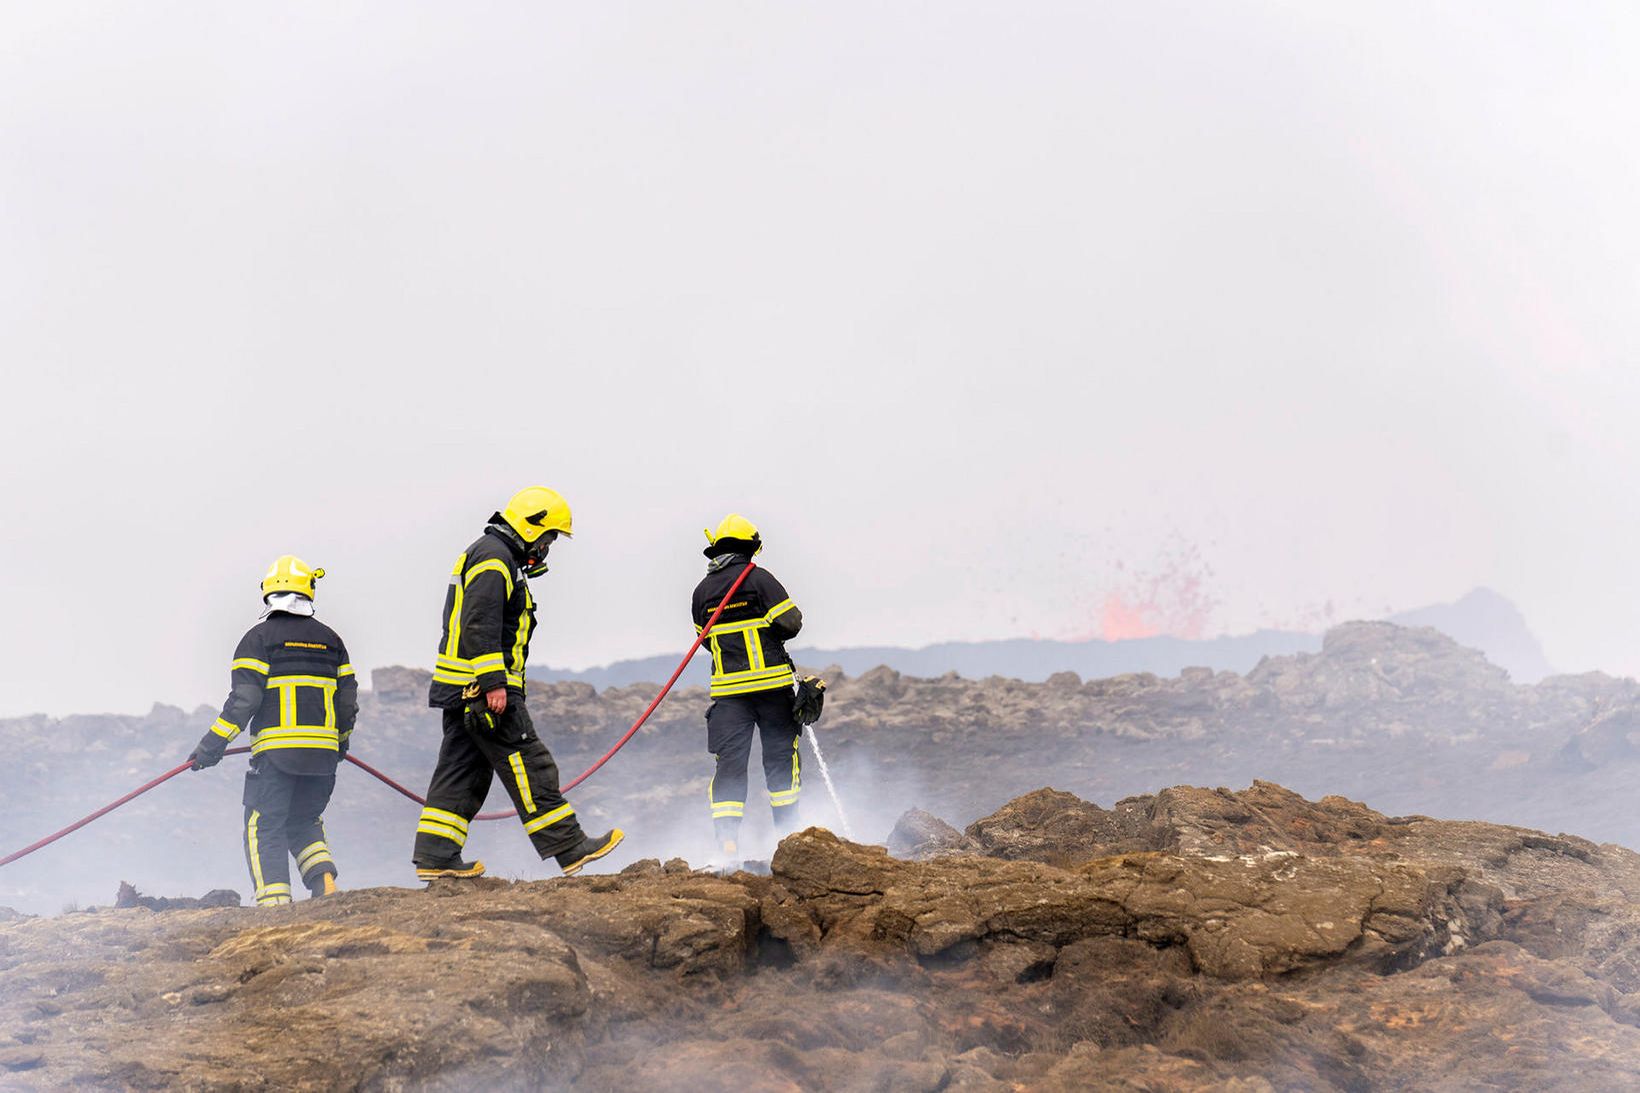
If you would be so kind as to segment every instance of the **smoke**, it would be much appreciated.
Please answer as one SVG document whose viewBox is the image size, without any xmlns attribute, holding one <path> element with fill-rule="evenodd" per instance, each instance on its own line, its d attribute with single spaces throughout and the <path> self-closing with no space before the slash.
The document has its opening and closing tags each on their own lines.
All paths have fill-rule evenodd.
<svg viewBox="0 0 1640 1093">
<path fill-rule="evenodd" d="M 713 759 L 702 750 L 693 771 L 677 771 L 678 781 L 672 786 L 635 786 L 616 777 L 573 797 L 584 825 L 602 830 L 619 824 L 629 834 L 622 847 L 603 862 L 604 870 L 616 870 L 641 859 L 682 859 L 696 869 L 715 865 L 720 857 L 708 805 L 708 788 Z M 823 720 L 817 728 L 837 792 L 837 802 L 828 794 L 809 740 L 802 741 L 798 828 L 821 826 L 841 836 L 845 833 L 844 816 L 856 842 L 882 844 L 901 816 L 924 800 L 929 780 L 920 770 L 886 769 L 878 756 L 851 737 L 827 739 Z M 758 743 L 750 757 L 746 814 L 741 827 L 738 856 L 745 862 L 768 862 L 777 847 L 778 839 L 761 774 Z"/>
</svg>

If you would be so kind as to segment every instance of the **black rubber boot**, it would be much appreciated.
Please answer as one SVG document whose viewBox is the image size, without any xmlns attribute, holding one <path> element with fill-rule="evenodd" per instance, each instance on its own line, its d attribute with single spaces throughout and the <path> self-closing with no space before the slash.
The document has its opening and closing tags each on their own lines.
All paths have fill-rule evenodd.
<svg viewBox="0 0 1640 1093">
<path fill-rule="evenodd" d="M 566 876 L 575 875 L 588 863 L 606 855 L 616 848 L 624 838 L 624 832 L 617 828 L 602 836 L 596 837 L 585 837 L 577 846 L 554 856 Z"/>
<path fill-rule="evenodd" d="M 475 878 L 485 874 L 485 867 L 482 861 L 467 862 L 458 858 L 447 861 L 424 865 L 417 863 L 416 870 L 418 879 L 425 882 L 444 877 L 453 878 Z"/>
</svg>

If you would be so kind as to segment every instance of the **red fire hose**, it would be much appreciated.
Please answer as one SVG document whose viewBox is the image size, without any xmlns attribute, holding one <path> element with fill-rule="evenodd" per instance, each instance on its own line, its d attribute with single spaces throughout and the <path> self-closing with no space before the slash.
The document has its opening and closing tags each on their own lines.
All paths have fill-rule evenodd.
<svg viewBox="0 0 1640 1093">
<path fill-rule="evenodd" d="M 585 771 L 561 787 L 565 793 L 579 785 L 601 768 L 628 743 L 655 711 L 677 681 L 745 579 L 756 566 L 749 562 L 733 583 L 672 674 L 648 706 L 626 732 L 611 748 Z M 0 859 L 1 868 L 61 839 L 190 769 L 192 762 L 185 762 L 63 829 Z M 345 759 L 405 797 L 424 806 L 426 800 L 369 764 L 349 753 Z M 497 820 L 516 817 L 516 809 L 477 814 L 474 820 Z M 226 750 L 225 755 L 242 754 L 252 749 L 241 747 Z"/>
</svg>

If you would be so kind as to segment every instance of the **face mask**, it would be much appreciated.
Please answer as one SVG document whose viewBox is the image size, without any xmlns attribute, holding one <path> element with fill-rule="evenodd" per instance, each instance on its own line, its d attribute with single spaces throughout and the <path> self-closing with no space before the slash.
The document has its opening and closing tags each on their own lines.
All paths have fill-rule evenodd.
<svg viewBox="0 0 1640 1093">
<path fill-rule="evenodd" d="M 557 531 L 548 531 L 534 543 L 529 545 L 527 554 L 522 565 L 522 571 L 527 578 L 538 577 L 548 572 L 547 557 L 551 544 L 557 537 Z"/>
</svg>

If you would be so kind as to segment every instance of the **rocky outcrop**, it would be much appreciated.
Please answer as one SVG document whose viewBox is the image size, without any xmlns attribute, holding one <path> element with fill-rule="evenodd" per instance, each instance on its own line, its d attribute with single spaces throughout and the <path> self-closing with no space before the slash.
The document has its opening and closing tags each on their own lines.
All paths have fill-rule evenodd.
<svg viewBox="0 0 1640 1093">
<path fill-rule="evenodd" d="M 570 1089 L 1061 1090 L 1142 1088 L 1178 1090 L 1575 1089 L 1633 1087 L 1640 1072 L 1640 857 L 1615 847 L 1496 825 L 1387 817 L 1341 797 L 1311 801 L 1267 782 L 1237 792 L 1178 787 L 1106 809 L 1050 789 L 1011 802 L 962 833 L 925 813 L 900 826 L 923 860 L 907 860 L 813 827 L 783 841 L 768 876 L 696 874 L 682 861 L 638 861 L 618 875 L 543 882 L 439 882 L 426 892 L 375 888 L 273 909 L 114 910 L 0 922 L 0 1088 Z"/>
<path fill-rule="evenodd" d="M 126 909 L 141 907 L 150 910 L 160 911 L 212 907 L 241 907 L 242 899 L 238 893 L 230 890 L 214 890 L 199 898 L 185 897 L 155 897 L 142 894 L 128 882 L 120 883 L 114 904 L 115 908 Z"/>
<path fill-rule="evenodd" d="M 1123 854 L 1068 870 L 1025 862 L 1002 865 L 981 857 L 950 858 L 926 863 L 896 862 L 882 851 L 843 842 L 827 832 L 812 831 L 784 840 L 773 864 L 774 878 L 803 902 L 809 921 L 772 927 L 778 936 L 802 950 L 852 937 L 865 950 L 890 943 L 921 960 L 969 954 L 985 948 L 1021 946 L 1046 958 L 1064 946 L 1096 937 L 1136 938 L 1158 947 L 1182 947 L 1195 971 L 1225 980 L 1258 977 L 1348 960 L 1384 970 L 1419 962 L 1433 952 L 1448 951 L 1476 929 L 1458 896 L 1464 877 L 1433 876 L 1397 863 L 1339 859 L 1317 860 L 1282 852 L 1217 860 L 1158 853 Z"/>
<path fill-rule="evenodd" d="M 963 852 L 1063 866 L 1090 840 L 1115 853 L 1151 851 L 1242 855 L 1257 846 L 1306 853 L 1309 846 L 1347 847 L 1362 819 L 1344 810 L 1307 811 L 1263 795 L 1159 787 L 1239 785 L 1262 779 L 1366 801 L 1391 813 L 1470 816 L 1640 846 L 1640 815 L 1629 804 L 1640 764 L 1637 684 L 1599 675 L 1555 677 L 1528 688 L 1434 631 L 1363 622 L 1334 628 L 1318 653 L 1270 658 L 1245 675 L 1192 668 L 1171 679 L 1139 674 L 1087 681 L 1065 672 L 1036 685 L 1007 679 L 913 678 L 885 669 L 833 680 L 819 732 L 856 834 L 912 858 Z M 37 913 L 104 900 L 120 878 L 147 892 L 197 892 L 245 885 L 236 758 L 210 771 L 187 773 L 68 840 L 0 871 L 0 903 Z M 215 712 L 159 706 L 146 716 L 0 720 L 0 746 L 15 760 L 0 776 L 0 852 L 27 844 L 182 761 Z M 702 717 L 708 697 L 698 689 L 675 692 L 625 750 L 571 797 L 591 828 L 628 830 L 617 868 L 639 858 L 701 857 L 711 829 L 704 803 L 711 772 Z M 350 766 L 342 772 L 326 822 L 348 887 L 406 883 L 415 807 Z M 418 791 L 432 768 L 441 734 L 436 713 L 425 706 L 426 671 L 386 667 L 373 672 L 353 746 L 358 756 Z M 531 683 L 530 712 L 566 775 L 590 766 L 651 700 L 654 688 Z M 497 873 L 525 877 L 549 876 L 510 821 L 476 826 L 473 847 Z M 805 749 L 805 817 L 842 830 Z M 747 856 L 765 860 L 774 851 L 760 799 L 748 809 Z M 1029 823 L 987 819 L 1015 798 Z M 913 804 L 931 817 L 890 830 Z M 1375 837 L 1409 839 L 1412 826 Z"/>
</svg>

